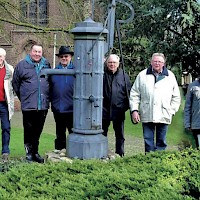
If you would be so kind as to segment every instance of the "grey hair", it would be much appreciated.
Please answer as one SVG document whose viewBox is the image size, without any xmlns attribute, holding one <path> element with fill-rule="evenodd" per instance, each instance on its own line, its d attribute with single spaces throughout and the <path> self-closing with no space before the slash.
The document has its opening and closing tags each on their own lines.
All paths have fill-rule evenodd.
<svg viewBox="0 0 200 200">
<path fill-rule="evenodd" d="M 107 63 L 110 57 L 115 57 L 119 64 L 120 58 L 118 55 L 114 54 L 110 54 L 106 59 L 106 61 Z"/>
<path fill-rule="evenodd" d="M 152 58 L 153 61 L 153 57 L 158 56 L 162 57 L 164 60 L 165 63 L 166 61 L 166 59 L 163 53 L 153 53 Z"/>
<path fill-rule="evenodd" d="M 5 56 L 6 56 L 6 51 L 2 48 L 0 48 L 0 55 Z"/>
</svg>

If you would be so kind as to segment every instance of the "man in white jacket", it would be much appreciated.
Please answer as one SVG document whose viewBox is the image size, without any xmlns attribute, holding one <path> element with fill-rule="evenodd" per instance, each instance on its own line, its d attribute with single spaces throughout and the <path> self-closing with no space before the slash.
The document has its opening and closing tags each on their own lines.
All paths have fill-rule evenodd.
<svg viewBox="0 0 200 200">
<path fill-rule="evenodd" d="M 180 104 L 181 100 L 179 88 L 176 79 L 174 75 L 171 71 L 167 69 L 165 65 L 166 61 L 164 54 L 160 53 L 153 53 L 150 66 L 139 73 L 131 89 L 130 94 L 130 107 L 132 114 L 132 118 L 135 123 L 142 122 L 144 142 L 145 144 L 145 152 L 160 150 L 165 150 L 167 146 L 166 141 L 166 135 L 169 123 L 171 125 L 172 116 L 178 111 Z M 154 143 L 154 134 L 156 136 L 156 140 Z"/>
<path fill-rule="evenodd" d="M 13 72 L 14 70 L 12 66 L 7 63 L 5 59 L 6 55 L 6 51 L 2 48 L 0 48 L 0 115 L 2 134 L 2 159 L 5 163 L 8 159 L 8 157 L 10 153 L 9 145 L 10 141 L 10 128 L 11 130 L 10 124 L 10 120 L 12 116 L 14 113 L 14 96 L 13 92 L 12 83 Z"/>
</svg>

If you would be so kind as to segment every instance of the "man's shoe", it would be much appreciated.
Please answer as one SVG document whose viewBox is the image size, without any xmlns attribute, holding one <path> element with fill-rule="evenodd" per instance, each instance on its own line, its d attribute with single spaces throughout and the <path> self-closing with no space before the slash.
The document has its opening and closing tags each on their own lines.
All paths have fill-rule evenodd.
<svg viewBox="0 0 200 200">
<path fill-rule="evenodd" d="M 34 161 L 33 160 L 33 155 L 31 153 L 27 153 L 26 156 L 26 160 L 30 162 Z"/>
<path fill-rule="evenodd" d="M 3 153 L 2 156 L 2 161 L 4 162 L 8 162 L 9 154 L 7 153 Z"/>
<path fill-rule="evenodd" d="M 33 154 L 33 161 L 40 163 L 44 163 L 44 159 L 37 153 L 35 154 Z"/>
</svg>

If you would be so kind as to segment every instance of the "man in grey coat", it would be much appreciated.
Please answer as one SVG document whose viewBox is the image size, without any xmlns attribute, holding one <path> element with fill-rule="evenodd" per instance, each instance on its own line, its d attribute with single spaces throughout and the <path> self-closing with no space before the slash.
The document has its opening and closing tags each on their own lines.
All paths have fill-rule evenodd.
<svg viewBox="0 0 200 200">
<path fill-rule="evenodd" d="M 184 111 L 184 125 L 187 130 L 192 131 L 196 143 L 196 147 L 199 147 L 200 135 L 200 80 L 198 77 L 198 79 L 189 84 L 187 91 L 186 98 L 185 106 Z"/>
</svg>

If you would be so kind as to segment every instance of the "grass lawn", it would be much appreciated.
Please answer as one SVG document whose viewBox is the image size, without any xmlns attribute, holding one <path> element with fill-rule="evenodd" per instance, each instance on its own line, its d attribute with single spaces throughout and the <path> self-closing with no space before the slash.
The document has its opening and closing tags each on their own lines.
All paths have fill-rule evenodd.
<svg viewBox="0 0 200 200">
<path fill-rule="evenodd" d="M 167 142 L 170 149 L 177 149 L 177 146 L 181 144 L 184 145 L 184 144 L 189 145 L 194 145 L 194 141 L 191 133 L 186 132 L 183 127 L 183 117 L 184 97 L 182 97 L 182 103 L 179 110 L 173 118 L 172 123 L 169 128 L 167 135 Z M 131 121 L 129 112 L 126 113 L 125 130 L 125 149 L 126 155 L 131 155 L 144 152 L 142 129 L 141 123 L 137 124 L 138 125 L 133 125 Z M 24 157 L 25 154 L 23 142 L 23 134 L 22 119 L 21 112 L 16 112 L 12 120 L 11 136 L 10 147 L 11 153 L 11 157 Z M 54 150 L 55 128 L 55 124 L 52 113 L 49 109 L 48 116 L 46 120 L 42 135 L 41 136 L 39 151 L 43 156 L 46 152 Z M 109 129 L 108 140 L 108 145 L 110 149 L 114 151 L 115 147 L 115 141 L 114 132 L 111 124 Z"/>
</svg>

